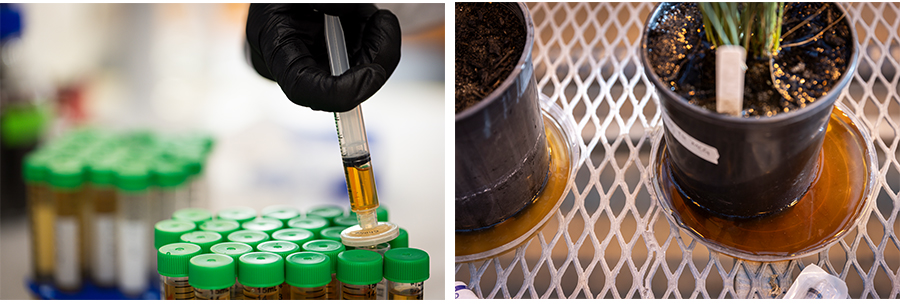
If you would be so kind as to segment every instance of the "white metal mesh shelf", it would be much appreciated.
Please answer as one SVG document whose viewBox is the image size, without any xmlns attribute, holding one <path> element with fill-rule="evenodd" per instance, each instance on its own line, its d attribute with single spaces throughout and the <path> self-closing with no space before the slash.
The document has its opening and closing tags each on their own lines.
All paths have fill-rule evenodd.
<svg viewBox="0 0 900 305">
<path fill-rule="evenodd" d="M 653 87 L 643 74 L 638 54 L 642 28 L 655 3 L 532 3 L 528 6 L 535 21 L 534 64 L 540 90 L 573 116 L 583 153 L 578 163 L 574 185 L 556 215 L 533 238 L 511 252 L 492 259 L 456 265 L 456 279 L 465 282 L 481 298 L 780 298 L 805 265 L 816 264 L 846 281 L 852 298 L 900 298 L 900 195 L 900 152 L 900 97 L 898 93 L 900 71 L 900 3 L 861 3 L 845 4 L 858 35 L 861 52 L 860 64 L 851 84 L 840 100 L 860 116 L 875 142 L 878 159 L 877 201 L 870 214 L 838 243 L 816 255 L 800 259 L 768 263 L 739 260 L 709 250 L 669 223 L 657 203 L 651 200 L 648 173 L 651 132 L 660 125 L 659 102 Z"/>
</svg>

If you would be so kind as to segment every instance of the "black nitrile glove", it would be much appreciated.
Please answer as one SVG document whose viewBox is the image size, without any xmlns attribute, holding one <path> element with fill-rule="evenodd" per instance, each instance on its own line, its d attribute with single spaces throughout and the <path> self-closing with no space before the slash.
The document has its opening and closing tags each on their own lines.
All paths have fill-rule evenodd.
<svg viewBox="0 0 900 305">
<path fill-rule="evenodd" d="M 296 104 L 318 110 L 333 112 L 342 112 L 351 110 L 379 90 L 394 71 L 400 59 L 401 35 L 398 18 L 388 10 L 379 10 L 372 4 L 250 4 L 246 32 L 253 65 L 259 74 L 278 83 L 288 98 Z M 324 31 L 324 13 L 339 16 L 344 33 L 351 67 L 343 74 L 334 78 L 330 71 Z"/>
</svg>

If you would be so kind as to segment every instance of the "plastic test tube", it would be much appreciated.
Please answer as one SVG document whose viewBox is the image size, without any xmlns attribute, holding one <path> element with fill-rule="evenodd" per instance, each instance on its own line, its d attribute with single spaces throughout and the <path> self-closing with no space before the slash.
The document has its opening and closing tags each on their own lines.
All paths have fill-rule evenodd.
<svg viewBox="0 0 900 305">
<path fill-rule="evenodd" d="M 200 300 L 227 300 L 231 299 L 231 288 L 234 284 L 235 280 L 235 276 L 234 259 L 229 256 L 220 254 L 202 254 L 191 258 L 188 273 L 190 287 L 193 287 L 195 299 Z"/>
<path fill-rule="evenodd" d="M 238 260 L 241 255 L 252 252 L 253 251 L 253 247 L 247 244 L 238 242 L 224 242 L 212 246 L 210 249 L 211 253 L 226 255 L 232 258 L 234 262 L 235 281 L 230 290 L 232 300 L 243 300 L 243 287 L 237 279 L 238 265 Z"/>
<path fill-rule="evenodd" d="M 308 216 L 304 217 L 300 217 L 292 219 L 287 223 L 290 228 L 298 228 L 307 230 L 311 232 L 316 236 L 314 237 L 319 239 L 321 231 L 329 226 L 329 222 L 325 219 L 317 216 Z"/>
<path fill-rule="evenodd" d="M 245 300 L 280 300 L 282 295 L 280 290 L 281 286 L 284 281 L 284 259 L 280 256 L 276 254 L 267 252 L 253 252 L 242 255 L 239 259 L 239 266 L 238 279 L 244 287 L 243 292 Z"/>
<path fill-rule="evenodd" d="M 221 234 L 215 232 L 195 231 L 193 232 L 185 233 L 180 237 L 180 241 L 195 244 L 201 247 L 201 253 L 210 253 L 210 247 L 215 244 L 220 243 L 223 239 Z"/>
<path fill-rule="evenodd" d="M 261 215 L 264 218 L 269 218 L 278 220 L 282 222 L 282 227 L 287 229 L 288 225 L 288 221 L 294 218 L 302 216 L 299 210 L 295 208 L 288 206 L 271 206 L 263 209 L 262 208 Z"/>
<path fill-rule="evenodd" d="M 88 163 L 88 175 L 91 182 L 89 196 L 91 203 L 88 207 L 91 221 L 88 227 L 89 237 L 87 241 L 90 260 L 90 274 L 94 284 L 101 287 L 110 287 L 115 286 L 116 268 L 115 260 L 116 256 L 116 231 L 115 227 L 117 200 L 116 189 L 113 184 L 115 180 L 115 167 L 121 156 L 120 150 L 105 154 L 94 155 L 94 159 Z"/>
<path fill-rule="evenodd" d="M 283 258 L 281 259 L 286 259 L 287 256 L 300 250 L 300 247 L 296 244 L 292 242 L 286 241 L 266 241 L 258 245 L 258 251 L 263 252 L 267 252 L 277 254 Z M 285 283 L 282 283 L 281 292 L 281 299 L 290 299 L 290 291 Z"/>
<path fill-rule="evenodd" d="M 232 233 L 227 236 L 228 241 L 245 243 L 256 249 L 257 245 L 258 245 L 262 242 L 269 240 L 269 235 L 264 232 L 260 231 L 250 230 L 240 230 Z"/>
<path fill-rule="evenodd" d="M 286 229 L 282 229 L 275 232 L 271 236 L 273 240 L 289 241 L 301 246 L 307 242 L 312 241 L 315 236 L 312 232 L 304 229 L 292 228 L 288 228 Z"/>
<path fill-rule="evenodd" d="M 117 219 L 116 223 L 117 233 L 117 273 L 118 287 L 126 295 L 140 295 L 149 288 L 149 280 L 151 257 L 153 242 L 151 238 L 149 216 L 150 208 L 153 204 L 153 193 L 151 187 L 151 178 L 149 168 L 144 161 L 137 159 L 131 159 L 121 163 L 116 169 L 117 203 Z"/>
<path fill-rule="evenodd" d="M 204 222 L 212 219 L 212 214 L 208 211 L 204 209 L 198 208 L 188 208 L 175 211 L 172 215 L 172 219 L 190 221 L 195 223 L 198 227 Z"/>
<path fill-rule="evenodd" d="M 355 249 L 371 251 L 377 253 L 383 257 L 385 253 L 391 249 L 390 243 L 382 243 L 375 245 L 371 246 L 357 247 L 351 247 L 351 249 Z M 387 296 L 387 279 L 382 279 L 377 283 L 376 288 L 376 296 L 378 300 L 385 300 Z"/>
<path fill-rule="evenodd" d="M 254 219 L 258 216 L 254 209 L 247 207 L 234 207 L 221 210 L 216 215 L 218 219 L 229 220 L 233 220 L 239 223 L 243 223 Z"/>
<path fill-rule="evenodd" d="M 326 255 L 314 252 L 297 252 L 286 257 L 286 283 L 289 287 L 291 300 L 323 300 L 327 299 L 326 288 L 331 281 L 331 259 Z"/>
<path fill-rule="evenodd" d="M 387 291 L 388 289 L 387 300 L 422 300 L 424 295 L 424 281 L 430 277 L 429 260 L 428 254 L 423 250 L 412 248 L 401 248 L 387 251 L 384 255 L 384 277 L 388 280 Z"/>
<path fill-rule="evenodd" d="M 376 252 L 363 250 L 348 250 L 338 254 L 337 275 L 338 279 L 341 283 L 341 300 L 376 300 L 377 296 L 376 289 L 377 283 L 383 279 L 383 257 Z"/>
<path fill-rule="evenodd" d="M 55 262 L 54 233 L 55 217 L 55 209 L 49 184 L 49 173 L 47 167 L 52 155 L 49 150 L 44 149 L 30 155 L 23 161 L 23 176 L 27 188 L 28 210 L 31 238 L 32 256 L 32 276 L 36 282 L 45 283 L 52 282 Z"/>
<path fill-rule="evenodd" d="M 188 274 L 189 270 L 189 262 L 193 257 L 201 254 L 200 246 L 188 243 L 175 243 L 162 246 L 157 252 L 158 272 L 160 275 L 160 288 L 162 300 L 187 300 L 194 299 L 194 294 L 193 289 L 189 282 Z"/>
<path fill-rule="evenodd" d="M 54 228 L 54 236 L 56 253 L 55 258 L 54 282 L 57 288 L 66 291 L 77 291 L 81 289 L 84 270 L 83 266 L 84 254 L 80 236 L 83 229 L 82 216 L 82 205 L 85 198 L 82 186 L 84 178 L 84 164 L 74 157 L 61 157 L 49 163 L 50 181 L 56 213 Z"/>
<path fill-rule="evenodd" d="M 327 300 L 335 300 L 340 299 L 340 282 L 337 278 L 337 255 L 340 253 L 345 251 L 345 246 L 339 242 L 328 240 L 314 240 L 301 245 L 303 251 L 314 252 L 320 253 L 329 256 L 331 263 L 331 280 L 326 287 Z"/>
<path fill-rule="evenodd" d="M 199 227 L 199 230 L 203 231 L 212 232 L 220 233 L 223 237 L 227 237 L 229 234 L 240 230 L 240 225 L 237 221 L 231 220 L 218 219 L 214 219 L 203 222 Z"/>
<path fill-rule="evenodd" d="M 275 219 L 265 218 L 256 218 L 256 219 L 242 223 L 241 225 L 242 229 L 247 230 L 253 230 L 265 232 L 265 233 L 270 235 L 276 231 L 281 229 L 284 224 L 280 221 Z"/>
</svg>

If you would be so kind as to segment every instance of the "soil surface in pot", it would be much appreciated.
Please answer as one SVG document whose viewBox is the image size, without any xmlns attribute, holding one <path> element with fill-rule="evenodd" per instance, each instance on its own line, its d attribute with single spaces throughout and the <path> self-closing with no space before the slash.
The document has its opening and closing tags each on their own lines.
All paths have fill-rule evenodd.
<svg viewBox="0 0 900 305">
<path fill-rule="evenodd" d="M 833 3 L 786 3 L 782 31 L 781 50 L 771 58 L 747 58 L 748 69 L 745 77 L 743 117 L 770 116 L 802 108 L 824 95 L 837 83 L 851 62 L 852 51 L 849 28 L 839 8 Z M 648 60 L 662 81 L 673 91 L 685 98 L 691 103 L 715 112 L 715 54 L 715 48 L 707 41 L 700 11 L 694 3 L 680 3 L 673 6 L 648 32 L 647 49 Z"/>
<path fill-rule="evenodd" d="M 456 3 L 456 43 L 455 76 L 456 88 L 455 92 L 456 100 L 454 112 L 458 113 L 475 104 L 487 96 L 503 82 L 511 73 L 523 51 L 526 37 L 525 29 L 520 19 L 509 9 L 498 3 Z"/>
</svg>

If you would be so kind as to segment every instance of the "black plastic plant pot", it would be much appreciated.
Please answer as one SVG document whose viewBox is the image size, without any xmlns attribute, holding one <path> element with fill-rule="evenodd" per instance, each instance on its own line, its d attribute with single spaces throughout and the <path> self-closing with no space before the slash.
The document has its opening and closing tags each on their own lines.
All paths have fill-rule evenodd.
<svg viewBox="0 0 900 305">
<path fill-rule="evenodd" d="M 456 231 L 464 232 L 488 228 L 510 218 L 527 206 L 539 194 L 547 180 L 550 160 L 536 85 L 531 55 L 534 38 L 533 22 L 526 6 L 521 3 L 499 3 L 511 10 L 525 28 L 527 35 L 523 52 L 511 74 L 490 94 L 475 104 L 456 114 L 455 121 L 455 191 Z"/>
<path fill-rule="evenodd" d="M 648 59 L 648 34 L 656 28 L 661 20 L 684 17 L 670 15 L 683 12 L 676 8 L 676 4 L 666 3 L 657 6 L 645 24 L 642 40 L 641 59 L 645 73 L 656 88 L 663 110 L 664 135 L 675 182 L 683 195 L 703 209 L 725 218 L 748 218 L 772 214 L 790 207 L 806 193 L 816 175 L 817 163 L 833 105 L 843 89 L 848 85 L 858 63 L 855 31 L 850 23 L 844 21 L 850 28 L 851 36 L 846 47 L 853 48 L 849 65 L 839 80 L 825 95 L 803 108 L 767 117 L 736 117 L 719 114 L 689 103 L 685 98 L 672 91 L 659 77 L 654 66 Z"/>
</svg>

